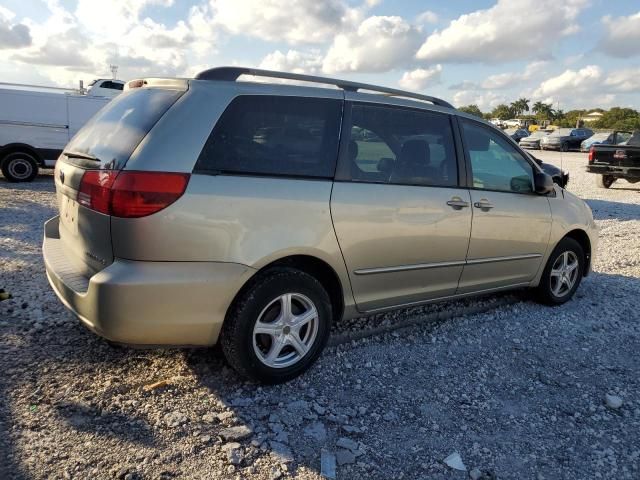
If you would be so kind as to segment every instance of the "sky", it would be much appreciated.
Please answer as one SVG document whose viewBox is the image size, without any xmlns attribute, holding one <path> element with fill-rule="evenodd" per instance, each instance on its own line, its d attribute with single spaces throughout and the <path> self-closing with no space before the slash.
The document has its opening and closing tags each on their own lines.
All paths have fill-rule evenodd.
<svg viewBox="0 0 640 480">
<path fill-rule="evenodd" d="M 214 66 L 237 65 L 330 76 L 406 89 L 444 98 L 457 106 L 476 104 L 484 111 L 521 97 L 553 104 L 554 108 L 564 109 L 620 106 L 640 109 L 640 0 L 455 0 L 445 1 L 391 0 L 73 0 L 0 0 L 0 81 L 76 87 L 79 80 L 110 77 L 109 64 L 118 65 L 118 77 L 125 80 L 147 76 L 194 76 L 197 72 Z"/>
</svg>

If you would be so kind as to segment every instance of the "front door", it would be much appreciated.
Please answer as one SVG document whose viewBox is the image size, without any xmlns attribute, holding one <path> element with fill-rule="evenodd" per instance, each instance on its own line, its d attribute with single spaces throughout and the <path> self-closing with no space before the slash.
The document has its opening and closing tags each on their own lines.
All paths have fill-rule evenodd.
<svg viewBox="0 0 640 480">
<path fill-rule="evenodd" d="M 371 311 L 391 306 L 417 303 L 455 293 L 466 256 L 471 226 L 471 209 L 469 191 L 458 186 L 458 169 L 450 116 L 445 114 L 387 106 L 357 103 L 352 105 L 351 123 L 347 125 L 343 135 L 345 146 L 342 150 L 339 172 L 332 191 L 331 212 L 337 237 L 348 269 L 357 306 L 362 311 Z"/>
<path fill-rule="evenodd" d="M 489 127 L 473 121 L 461 119 L 463 138 L 472 180 L 470 191 L 473 215 L 471 235 L 466 264 L 459 285 L 458 294 L 517 285 L 526 285 L 536 276 L 549 242 L 551 226 L 551 211 L 547 197 L 534 193 L 533 166 L 511 143 L 504 135 Z"/>
</svg>

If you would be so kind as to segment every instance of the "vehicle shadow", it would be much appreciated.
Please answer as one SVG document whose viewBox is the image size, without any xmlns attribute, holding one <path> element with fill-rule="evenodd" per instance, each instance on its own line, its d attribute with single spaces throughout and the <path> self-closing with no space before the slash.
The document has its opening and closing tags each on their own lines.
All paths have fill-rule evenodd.
<svg viewBox="0 0 640 480">
<path fill-rule="evenodd" d="M 636 220 L 640 219 L 640 204 L 618 202 L 596 199 L 584 199 L 591 208 L 593 213 L 594 219 L 599 220 L 605 220 L 614 218 L 623 221 Z"/>
<path fill-rule="evenodd" d="M 471 416 L 464 401 L 439 402 L 430 391 L 448 392 L 452 388 L 450 375 L 442 372 L 455 372 L 459 365 L 428 339 L 443 327 L 456 329 L 456 323 L 468 321 L 463 317 L 423 323 L 402 332 L 402 338 L 412 335 L 413 353 L 401 366 L 389 358 L 368 358 L 369 344 L 380 342 L 376 336 L 369 343 L 328 348 L 319 361 L 308 373 L 286 384 L 269 386 L 246 382 L 228 367 L 217 349 L 197 349 L 141 350 L 114 346 L 86 331 L 70 314 L 60 309 L 47 314 L 48 330 L 29 328 L 27 318 L 11 317 L 11 326 L 0 328 L 0 357 L 5 368 L 0 384 L 0 431 L 7 432 L 0 441 L 0 478 L 33 478 L 33 470 L 25 465 L 24 443 L 30 434 L 48 438 L 38 460 L 48 462 L 46 468 L 60 476 L 60 469 L 71 468 L 74 458 L 87 458 L 89 465 L 97 465 L 102 475 L 108 470 L 137 469 L 144 478 L 157 476 L 161 469 L 180 477 L 181 468 L 176 464 L 190 462 L 186 469 L 205 468 L 215 477 L 226 478 L 228 471 L 210 470 L 219 463 L 223 441 L 218 438 L 223 427 L 247 425 L 254 434 L 238 441 L 244 454 L 238 469 L 251 466 L 270 465 L 274 458 L 289 465 L 289 471 L 294 477 L 299 469 L 320 474 L 320 449 L 338 451 L 337 440 L 343 436 L 375 447 L 363 451 L 364 462 L 372 469 L 369 478 L 389 478 L 383 472 L 389 463 L 405 470 L 406 479 L 422 476 L 414 447 L 430 452 L 451 448 L 446 438 L 416 428 L 434 421 L 441 425 L 469 425 L 475 436 L 464 437 L 459 448 L 470 448 L 473 441 L 495 449 L 494 425 L 484 423 L 485 411 Z M 640 290 L 640 279 L 596 272 L 584 283 L 574 301 L 553 311 L 567 316 L 585 303 L 591 305 L 595 316 L 581 319 L 579 335 L 588 336 L 600 325 L 607 309 L 599 294 L 603 290 L 635 298 Z M 514 361 L 520 366 L 511 373 L 525 381 L 558 362 L 549 346 L 536 344 L 534 353 L 523 351 Z M 379 383 L 398 383 L 416 389 L 399 396 L 418 399 L 411 428 L 395 412 L 399 391 Z M 481 386 L 488 395 L 508 391 L 519 379 L 491 377 Z M 391 323 L 406 320 L 406 315 L 423 315 L 424 309 L 410 309 L 391 313 L 383 320 Z M 380 365 L 369 373 L 349 366 L 363 357 Z M 380 405 L 396 416 L 395 422 L 372 418 L 361 407 L 377 416 Z M 495 346 L 483 344 L 481 349 L 498 353 L 502 347 L 500 330 L 495 333 Z M 490 329 L 495 318 L 490 314 L 473 317 L 478 324 Z M 509 406 L 510 411 L 529 408 L 526 395 Z M 591 382 L 607 383 L 595 372 L 585 372 Z M 90 478 L 90 467 L 74 472 L 74 477 Z M 153 458 L 158 464 L 139 465 L 136 457 Z M 443 310 L 460 308 L 461 301 L 441 304 Z M 616 376 L 633 369 L 631 356 L 628 365 L 622 365 Z M 517 308 L 541 308 L 524 299 Z M 557 332 L 555 339 L 575 335 L 575 331 Z M 0 303 L 0 318 L 8 318 L 4 302 Z M 506 409 L 503 403 L 489 403 L 490 408 Z M 413 366 L 433 364 L 434 372 Z M 523 360 L 535 357 L 536 369 Z M 430 408 L 425 407 L 423 395 L 428 395 Z M 452 354 L 463 346 L 450 345 Z M 601 350 L 619 351 L 615 346 Z M 551 385 L 556 379 L 544 377 Z M 208 413 L 215 418 L 203 420 Z M 38 280 L 36 288 L 45 286 Z"/>
</svg>

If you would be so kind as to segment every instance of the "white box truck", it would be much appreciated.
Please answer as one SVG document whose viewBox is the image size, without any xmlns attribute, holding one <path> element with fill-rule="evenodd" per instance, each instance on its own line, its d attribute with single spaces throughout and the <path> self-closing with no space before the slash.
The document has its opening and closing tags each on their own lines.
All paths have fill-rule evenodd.
<svg viewBox="0 0 640 480">
<path fill-rule="evenodd" d="M 34 180 L 39 168 L 52 168 L 64 147 L 80 128 L 99 110 L 110 101 L 113 96 L 121 91 L 125 82 L 102 79 L 93 82 L 87 93 L 63 91 L 33 86 L 6 84 L 6 88 L 0 88 L 0 169 L 7 180 L 14 182 L 22 182 Z"/>
</svg>

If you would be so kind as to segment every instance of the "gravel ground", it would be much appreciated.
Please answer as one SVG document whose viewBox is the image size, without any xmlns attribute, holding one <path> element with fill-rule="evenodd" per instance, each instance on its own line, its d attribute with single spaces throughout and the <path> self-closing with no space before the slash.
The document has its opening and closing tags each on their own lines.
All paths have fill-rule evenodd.
<svg viewBox="0 0 640 480">
<path fill-rule="evenodd" d="M 329 348 L 312 371 L 286 385 L 263 387 L 242 381 L 226 366 L 216 350 L 136 350 L 112 346 L 84 329 L 56 300 L 43 273 L 40 249 L 42 221 L 55 214 L 51 174 L 41 175 L 33 184 L 11 185 L 0 178 L 0 284 L 15 297 L 0 304 L 0 478 L 75 478 L 168 479 L 173 478 L 320 479 L 321 457 L 329 475 L 334 461 L 338 479 L 468 479 L 609 479 L 640 478 L 640 334 L 638 306 L 640 284 L 640 188 L 620 180 L 609 191 L 595 187 L 595 177 L 583 172 L 586 154 L 564 154 L 563 165 L 572 174 L 569 189 L 589 201 L 602 234 L 593 274 L 583 282 L 574 300 L 559 308 L 541 307 L 519 294 L 507 306 L 496 297 L 407 310 L 345 323 L 335 328 L 335 335 L 424 318 L 435 312 L 472 305 L 501 305 L 484 313 L 435 321 Z M 537 156 L 559 165 L 560 154 L 542 151 Z M 452 469 L 457 453 L 467 471 Z"/>
</svg>

